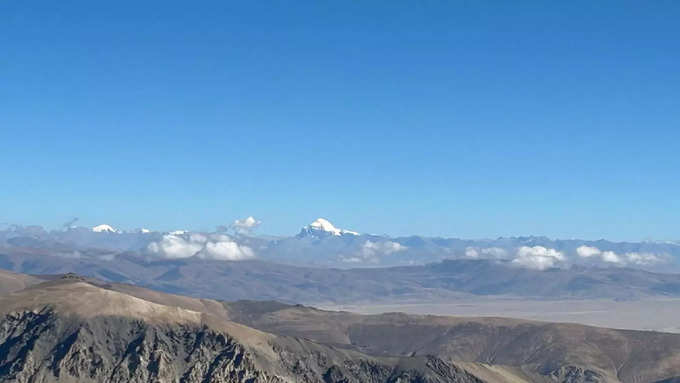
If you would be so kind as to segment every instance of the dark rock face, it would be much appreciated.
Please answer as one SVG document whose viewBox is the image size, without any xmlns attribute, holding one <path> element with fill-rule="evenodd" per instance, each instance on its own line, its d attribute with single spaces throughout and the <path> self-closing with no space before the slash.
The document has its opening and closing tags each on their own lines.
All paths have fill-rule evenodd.
<svg viewBox="0 0 680 383">
<path fill-rule="evenodd" d="M 594 371 L 575 366 L 563 366 L 551 372 L 550 376 L 553 380 L 565 383 L 596 383 L 605 381 L 602 375 Z"/>
<path fill-rule="evenodd" d="M 226 335 L 205 328 L 177 325 L 152 326 L 141 321 L 122 318 L 99 318 L 86 322 L 79 322 L 69 318 L 63 318 L 48 309 L 38 312 L 24 312 L 6 316 L 0 324 L 0 379 L 20 382 L 49 381 L 165 382 L 255 382 L 274 381 L 255 368 L 244 347 Z"/>
<path fill-rule="evenodd" d="M 329 359 L 329 355 L 321 353 L 309 353 L 305 359 L 300 359 L 298 355 L 293 354 L 288 350 L 278 350 L 283 362 L 294 374 L 296 382 L 353 383 L 443 383 L 447 382 L 468 383 L 481 383 L 482 381 L 462 369 L 433 356 L 421 358 L 407 358 L 397 361 L 396 365 L 372 359 L 351 359 L 335 364 Z"/>
<path fill-rule="evenodd" d="M 29 382 L 188 382 L 241 382 L 245 383 L 294 381 L 298 382 L 355 383 L 402 382 L 435 383 L 451 382 L 474 383 L 481 381 L 463 370 L 434 357 L 409 360 L 408 368 L 355 353 L 351 359 L 344 354 L 339 357 L 333 350 L 320 345 L 299 347 L 300 341 L 291 339 L 289 344 L 271 346 L 276 357 L 269 366 L 271 371 L 258 367 L 252 352 L 229 335 L 206 326 L 173 324 L 153 324 L 127 317 L 95 317 L 84 320 L 75 316 L 60 315 L 48 306 L 41 310 L 11 313 L 0 319 L 0 381 Z"/>
</svg>

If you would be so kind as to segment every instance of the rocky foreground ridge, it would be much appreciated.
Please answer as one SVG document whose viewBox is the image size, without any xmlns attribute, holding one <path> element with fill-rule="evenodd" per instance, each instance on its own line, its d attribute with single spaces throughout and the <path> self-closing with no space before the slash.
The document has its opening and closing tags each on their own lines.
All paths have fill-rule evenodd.
<svg viewBox="0 0 680 383">
<path fill-rule="evenodd" d="M 569 325 L 565 331 L 558 325 L 498 318 L 491 319 L 455 318 L 403 315 L 361 316 L 269 302 L 229 303 L 164 294 L 128 285 L 105 284 L 71 275 L 49 281 L 29 279 L 17 284 L 18 275 L 12 275 L 13 291 L 0 296 L 0 382 L 382 382 L 652 382 L 671 381 L 680 375 L 680 335 L 611 330 Z M 587 334 L 587 347 L 577 347 L 583 340 L 567 341 L 580 333 Z M 7 275 L 0 275 L 0 286 Z"/>
<path fill-rule="evenodd" d="M 478 378 L 458 367 L 435 357 L 397 358 L 378 358 L 347 350 L 341 350 L 304 340 L 268 334 L 226 321 L 209 314 L 160 305 L 93 285 L 78 279 L 70 278 L 43 284 L 0 298 L 0 381 L 27 382 L 348 382 L 480 382 Z"/>
</svg>

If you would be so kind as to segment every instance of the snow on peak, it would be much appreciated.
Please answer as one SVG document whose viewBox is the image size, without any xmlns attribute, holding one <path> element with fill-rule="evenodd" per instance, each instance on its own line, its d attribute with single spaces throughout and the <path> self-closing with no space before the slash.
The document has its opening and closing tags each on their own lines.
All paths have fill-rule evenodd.
<svg viewBox="0 0 680 383">
<path fill-rule="evenodd" d="M 107 224 L 100 224 L 102 225 L 95 226 L 90 229 L 94 232 L 96 232 L 103 233 L 101 232 L 115 233 L 119 233 L 120 231 Z"/>
<path fill-rule="evenodd" d="M 340 229 L 338 229 L 331 223 L 327 220 L 323 218 L 318 218 L 318 219 L 311 223 L 309 226 L 314 229 L 332 233 L 335 235 L 340 235 Z"/>
<path fill-rule="evenodd" d="M 341 234 L 345 234 L 358 236 L 361 234 L 357 232 L 344 229 L 341 229 Z"/>
<path fill-rule="evenodd" d="M 319 218 L 313 222 L 309 225 L 303 228 L 302 233 L 324 233 L 328 235 L 336 236 L 349 235 L 359 235 L 359 233 L 353 231 L 342 229 L 336 228 L 332 223 L 327 220 L 323 218 Z"/>
</svg>

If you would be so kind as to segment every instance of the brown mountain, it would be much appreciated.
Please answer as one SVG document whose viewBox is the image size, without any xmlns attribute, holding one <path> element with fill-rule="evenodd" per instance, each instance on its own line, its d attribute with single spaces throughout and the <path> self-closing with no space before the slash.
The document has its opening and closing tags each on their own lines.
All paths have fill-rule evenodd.
<svg viewBox="0 0 680 383">
<path fill-rule="evenodd" d="M 565 369 L 583 369 L 608 380 L 628 382 L 652 382 L 680 376 L 680 335 L 656 332 L 608 329 L 574 324 L 552 323 L 502 318 L 472 318 L 392 313 L 377 315 L 361 315 L 345 312 L 324 311 L 308 307 L 249 301 L 225 303 L 232 320 L 268 332 L 306 338 L 316 341 L 357 350 L 374 355 L 436 355 L 441 359 L 516 367 L 529 374 L 557 376 Z"/>
<path fill-rule="evenodd" d="M 78 277 L 68 276 L 5 295 L 0 300 L 0 381 L 33 382 L 356 382 L 481 382 L 478 378 L 461 367 L 433 356 L 421 357 L 374 357 L 353 350 L 336 348 L 307 340 L 265 333 L 224 319 L 217 315 L 176 306 L 156 303 L 95 284 Z M 198 307 L 209 302 L 158 295 L 157 299 L 189 306 Z M 151 293 L 140 289 L 140 295 Z"/>
<path fill-rule="evenodd" d="M 32 285 L 40 283 L 45 281 L 45 279 L 35 276 L 28 275 L 24 274 L 19 274 L 3 270 L 0 270 L 0 295 L 2 295 L 16 291 L 24 289 Z"/>
<path fill-rule="evenodd" d="M 364 316 L 342 312 L 331 312 L 273 302 L 222 302 L 171 295 L 123 284 L 110 284 L 69 275 L 0 296 L 0 381 L 35 382 L 72 381 L 125 382 L 471 382 L 531 381 L 542 382 L 644 382 L 669 381 L 680 376 L 680 335 L 648 332 L 614 330 L 575 325 L 556 324 L 497 318 L 461 318 L 391 314 Z M 17 278 L 2 277 L 0 285 Z"/>
</svg>

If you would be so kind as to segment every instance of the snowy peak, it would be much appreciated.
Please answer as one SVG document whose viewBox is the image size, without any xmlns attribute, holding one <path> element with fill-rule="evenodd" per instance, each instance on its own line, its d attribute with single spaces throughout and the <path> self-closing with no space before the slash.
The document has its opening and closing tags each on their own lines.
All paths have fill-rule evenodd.
<svg viewBox="0 0 680 383">
<path fill-rule="evenodd" d="M 359 235 L 359 233 L 353 231 L 342 229 L 336 228 L 332 223 L 327 220 L 323 218 L 319 218 L 303 228 L 298 236 L 302 237 L 310 235 L 317 236 L 328 236 Z"/>
<path fill-rule="evenodd" d="M 319 230 L 330 233 L 334 235 L 340 235 L 340 229 L 338 229 L 331 223 L 327 220 L 322 218 L 319 218 L 313 222 L 309 225 L 310 228 L 314 230 Z"/>
<path fill-rule="evenodd" d="M 120 231 L 107 224 L 100 224 L 102 225 L 95 226 L 90 229 L 94 232 L 103 233 L 120 233 Z"/>
</svg>

